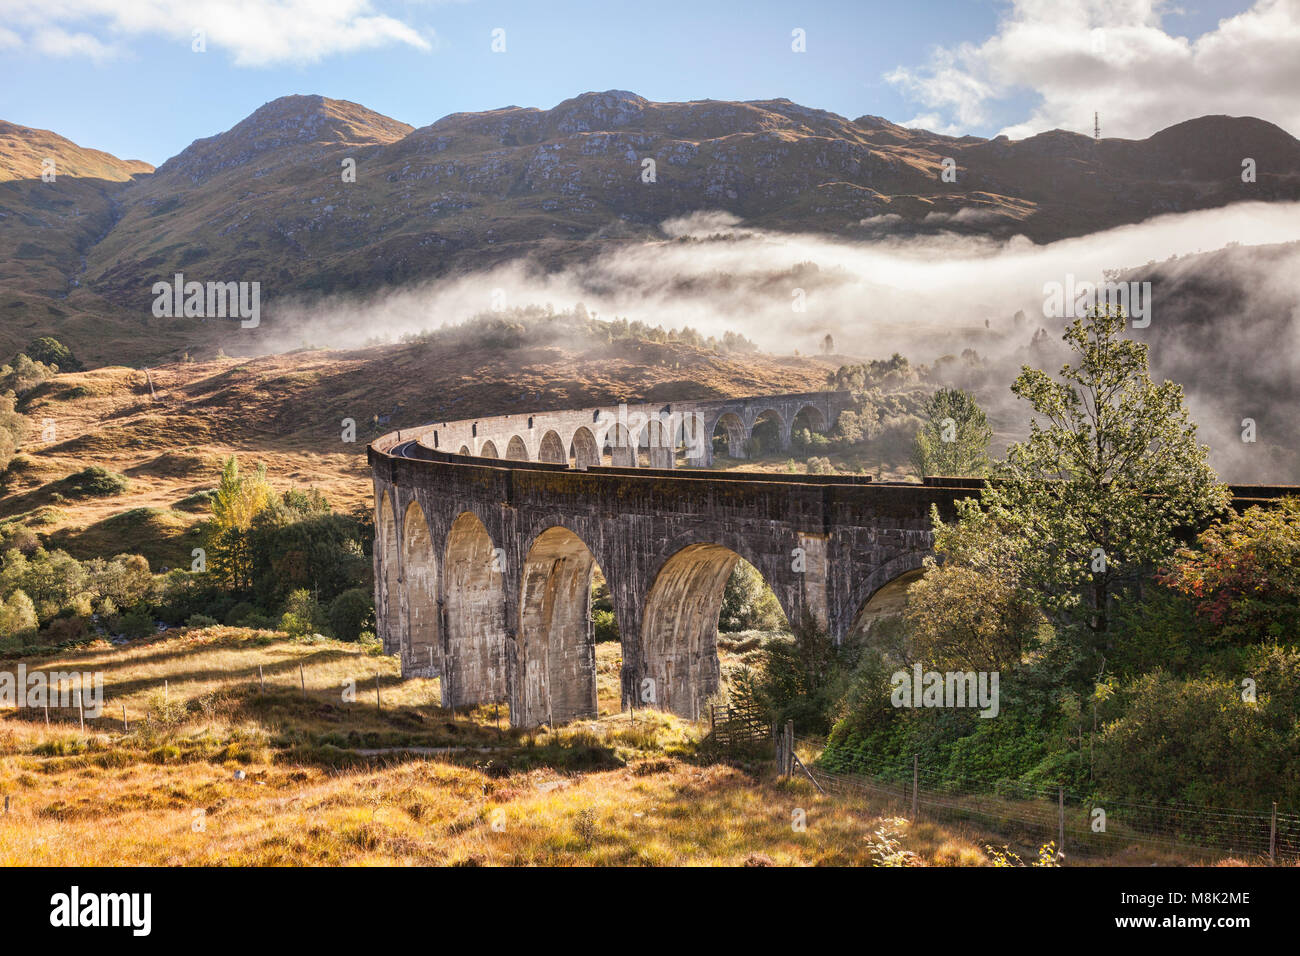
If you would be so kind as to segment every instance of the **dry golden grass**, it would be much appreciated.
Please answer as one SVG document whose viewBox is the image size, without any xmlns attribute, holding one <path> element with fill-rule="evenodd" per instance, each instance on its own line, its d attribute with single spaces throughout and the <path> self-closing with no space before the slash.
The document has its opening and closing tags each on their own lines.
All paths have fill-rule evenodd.
<svg viewBox="0 0 1300 956">
<path fill-rule="evenodd" d="M 987 862 L 975 832 L 934 824 L 890 823 L 897 809 L 863 800 L 821 796 L 804 780 L 776 780 L 760 755 L 737 765 L 711 763 L 696 750 L 702 728 L 669 715 L 640 711 L 634 721 L 617 711 L 616 687 L 604 679 L 617 665 L 617 646 L 600 645 L 601 717 L 553 730 L 496 728 L 492 706 L 454 715 L 437 707 L 437 680 L 401 680 L 395 662 L 362 645 L 294 640 L 275 634 L 214 626 L 119 648 L 103 644 L 24 662 L 29 670 L 90 670 L 104 673 L 106 711 L 80 731 L 75 710 L 54 713 L 48 728 L 42 714 L 8 712 L 0 723 L 0 790 L 11 799 L 9 812 L 0 816 L 0 865 L 240 864 L 729 865 L 869 864 L 880 827 L 891 828 L 920 864 L 969 865 Z M 343 685 L 357 680 L 356 702 L 343 700 Z M 374 674 L 379 673 L 383 711 L 374 705 Z M 258 665 L 267 679 L 265 695 L 258 685 Z M 121 706 L 131 728 L 123 733 Z"/>
</svg>

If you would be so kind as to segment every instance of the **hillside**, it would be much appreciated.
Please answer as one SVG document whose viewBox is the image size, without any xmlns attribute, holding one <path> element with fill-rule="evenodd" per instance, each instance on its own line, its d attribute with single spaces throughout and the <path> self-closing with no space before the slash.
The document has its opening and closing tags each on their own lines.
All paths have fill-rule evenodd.
<svg viewBox="0 0 1300 956">
<path fill-rule="evenodd" d="M 698 212 L 724 212 L 755 228 L 866 238 L 945 231 L 1005 238 L 1020 233 L 1040 243 L 1143 220 L 1153 214 L 1217 207 L 1240 199 L 1300 199 L 1300 142 L 1274 125 L 1248 117 L 1208 116 L 1178 124 L 1143 140 L 1101 139 L 1056 130 L 1020 141 L 943 136 L 867 115 L 853 120 L 786 101 L 656 103 L 624 91 L 581 94 L 550 109 L 508 107 L 481 113 L 456 113 L 417 130 L 353 103 L 316 96 L 286 96 L 267 104 L 229 130 L 197 141 L 157 169 L 114 159 L 39 130 L 0 126 L 0 290 L 3 334 L 21 346 L 34 331 L 60 334 L 94 361 L 121 361 L 115 350 L 142 361 L 217 339 L 222 323 L 139 334 L 150 316 L 153 283 L 182 271 L 188 278 L 261 282 L 263 307 L 294 296 L 388 288 L 522 258 L 551 270 L 630 243 L 665 239 L 664 221 Z M 55 185 L 39 181 L 37 156 L 53 154 L 64 172 Z M 1240 182 L 1243 155 L 1257 160 L 1258 183 Z M 957 182 L 940 181 L 946 158 L 956 162 Z M 654 182 L 643 182 L 644 159 L 655 160 Z M 355 161 L 355 182 L 343 181 L 344 160 Z M 108 328 L 112 348 L 90 332 Z"/>
<path fill-rule="evenodd" d="M 373 494 L 365 457 L 365 443 L 386 431 L 436 420 L 619 402 L 799 391 L 822 387 L 831 361 L 725 354 L 678 344 L 542 344 L 514 350 L 490 345 L 449 346 L 422 342 L 343 352 L 316 350 L 250 359 L 168 364 L 151 370 L 152 394 L 145 373 L 115 366 L 53 377 L 25 396 L 21 406 L 33 432 L 11 470 L 0 506 L 0 520 L 20 519 L 49 543 L 84 558 L 130 549 L 146 555 L 155 567 L 188 564 L 194 525 L 209 509 L 192 497 L 216 485 L 222 458 L 236 452 L 246 464 L 263 462 L 276 489 L 311 486 L 322 490 L 340 512 L 364 506 Z M 64 493 L 63 478 L 95 464 L 128 477 L 127 491 L 108 497 L 73 497 Z M 341 441 L 344 418 L 356 421 L 356 443 Z M 53 421 L 55 441 L 40 442 L 40 428 Z"/>
</svg>

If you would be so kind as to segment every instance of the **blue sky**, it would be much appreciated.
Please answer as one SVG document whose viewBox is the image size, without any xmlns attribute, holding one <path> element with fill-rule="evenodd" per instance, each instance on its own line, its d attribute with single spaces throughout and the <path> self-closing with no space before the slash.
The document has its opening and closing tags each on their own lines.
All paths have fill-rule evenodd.
<svg viewBox="0 0 1300 956">
<path fill-rule="evenodd" d="M 662 0 L 636 5 L 604 0 L 421 2 L 417 0 L 340 0 L 335 23 L 302 10 L 303 0 L 248 0 L 242 10 L 265 6 L 270 26 L 250 24 L 226 0 L 159 0 L 131 13 L 132 0 L 67 0 L 55 16 L 39 5 L 0 0 L 0 119 L 53 130 L 79 143 L 158 165 L 196 139 L 225 130 L 271 99 L 291 93 L 316 93 L 357 102 L 418 127 L 449 113 L 512 105 L 548 107 L 585 90 L 627 89 L 653 100 L 787 98 L 852 117 L 868 113 L 951 132 L 1026 134 L 1055 124 L 1085 131 L 1096 106 L 1115 135 L 1144 135 L 1201 112 L 1253 113 L 1286 125 L 1294 119 L 1263 77 L 1260 90 L 1224 87 L 1213 73 L 1217 55 L 1207 43 L 1202 70 L 1193 48 L 1180 61 L 1179 45 L 1217 31 L 1220 20 L 1253 9 L 1252 0 L 1185 0 L 1180 11 L 1160 0 L 922 0 L 801 3 Z M 1147 102 L 1159 79 L 1135 65 L 1092 103 L 1078 82 L 1062 81 L 1066 55 L 1048 48 L 1059 42 L 1078 46 L 1081 55 L 1159 57 L 1169 76 L 1182 76 L 1160 104 Z M 1258 0 L 1270 15 L 1300 24 L 1299 0 Z M 1279 23 L 1262 21 L 1233 42 L 1267 46 Z M 191 52 L 191 25 L 207 22 L 207 52 Z M 807 53 L 791 52 L 791 30 L 806 30 Z M 491 30 L 505 29 L 506 53 L 491 52 Z M 1004 43 L 1024 54 L 1007 60 Z M 1105 31 L 1109 42 L 1099 48 L 1095 32 Z"/>
</svg>

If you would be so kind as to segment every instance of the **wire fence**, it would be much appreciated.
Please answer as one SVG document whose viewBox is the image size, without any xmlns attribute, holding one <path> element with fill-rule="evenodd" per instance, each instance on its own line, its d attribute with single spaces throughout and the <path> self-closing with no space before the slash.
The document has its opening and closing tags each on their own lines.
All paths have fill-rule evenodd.
<svg viewBox="0 0 1300 956">
<path fill-rule="evenodd" d="M 894 766 L 880 764 L 858 773 L 833 772 L 817 765 L 816 757 L 826 746 L 821 740 L 792 737 L 793 749 L 806 755 L 801 763 L 809 777 L 824 791 L 867 796 L 896 805 L 903 811 L 953 819 L 972 819 L 1023 827 L 1042 834 L 1044 842 L 1055 840 L 1062 851 L 1106 853 L 1133 844 L 1265 860 L 1292 861 L 1300 859 L 1300 815 L 1279 810 L 1275 803 L 1270 810 L 1255 811 L 1174 803 L 1149 803 L 1103 799 L 1074 793 L 1063 787 L 1039 786 L 970 774 L 954 775 L 920 765 L 918 760 Z"/>
</svg>

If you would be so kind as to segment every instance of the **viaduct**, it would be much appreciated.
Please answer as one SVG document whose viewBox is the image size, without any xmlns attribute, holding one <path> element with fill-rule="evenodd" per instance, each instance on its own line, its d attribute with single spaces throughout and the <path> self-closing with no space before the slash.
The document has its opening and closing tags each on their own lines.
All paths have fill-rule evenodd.
<svg viewBox="0 0 1300 956">
<path fill-rule="evenodd" d="M 810 618 L 839 641 L 891 603 L 920 571 L 931 544 L 930 507 L 948 517 L 956 500 L 980 493 L 978 479 L 932 479 L 922 484 L 876 482 L 867 477 L 705 472 L 679 466 L 713 464 L 715 443 L 732 458 L 744 457 L 754 437 L 787 448 L 794 428 L 827 431 L 850 400 L 846 393 L 809 393 L 694 402 L 607 407 L 447 422 L 391 433 L 368 447 L 376 507 L 375 573 L 377 622 L 385 653 L 400 654 L 403 674 L 440 678 L 444 707 L 505 701 L 516 726 L 553 725 L 596 714 L 596 675 L 589 587 L 597 564 L 609 585 L 622 646 L 623 706 L 650 706 L 697 718 L 720 685 L 715 633 L 725 585 L 740 557 L 762 573 L 792 625 Z"/>
</svg>

